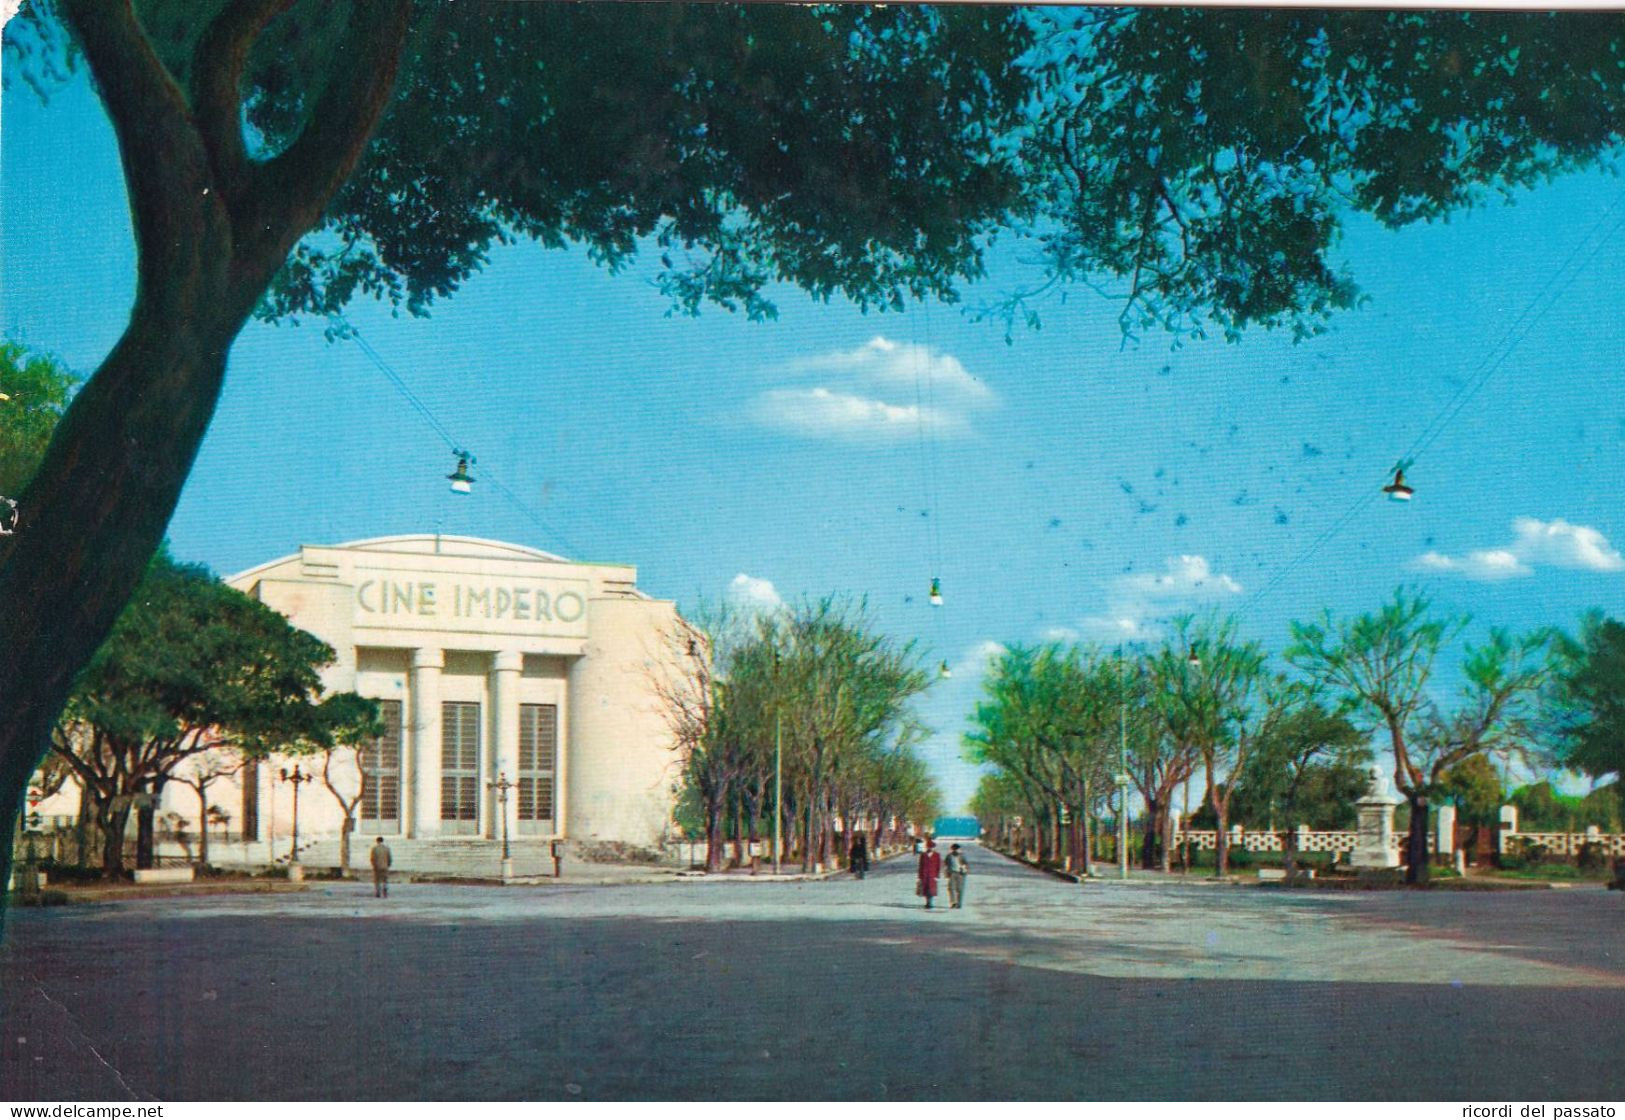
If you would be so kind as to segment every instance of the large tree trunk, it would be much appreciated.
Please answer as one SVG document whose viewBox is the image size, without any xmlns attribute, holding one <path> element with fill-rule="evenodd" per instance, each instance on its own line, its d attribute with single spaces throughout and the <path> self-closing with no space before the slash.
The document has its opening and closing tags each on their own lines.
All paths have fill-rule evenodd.
<svg viewBox="0 0 1625 1120">
<path fill-rule="evenodd" d="M 190 102 L 159 63 L 130 6 L 101 0 L 62 0 L 60 9 L 81 48 L 118 137 L 137 248 L 137 289 L 129 323 L 116 346 L 71 403 L 20 502 L 18 529 L 0 542 L 0 694 L 8 711 L 0 726 L 0 836 L 13 832 L 29 780 L 49 746 L 49 735 L 75 677 L 107 635 L 161 541 L 217 402 L 230 346 L 294 243 L 318 221 L 328 201 L 349 176 L 390 94 L 405 34 L 410 3 L 356 5 L 351 22 L 355 55 L 336 71 L 316 103 L 310 127 L 290 148 L 268 163 L 251 165 L 244 154 L 239 86 L 243 58 L 275 6 L 227 8 L 213 44 L 221 49 L 199 60 Z M 0 882 L 9 874 L 11 847 L 0 844 Z"/>
<path fill-rule="evenodd" d="M 98 815 L 97 822 L 102 831 L 102 868 L 104 876 L 109 879 L 122 878 L 124 871 L 124 850 L 125 836 L 130 809 L 126 808 L 112 809 Z"/>
<path fill-rule="evenodd" d="M 1410 792 L 1407 796 L 1410 812 L 1410 819 L 1406 842 L 1406 857 L 1408 865 L 1406 881 L 1415 884 L 1426 884 L 1429 880 L 1429 861 L 1427 847 L 1427 838 L 1429 814 L 1429 799 L 1424 795 Z"/>
<path fill-rule="evenodd" d="M 1152 795 L 1146 798 L 1147 806 L 1140 856 L 1141 867 L 1145 870 L 1153 870 L 1157 866 L 1158 854 L 1162 846 L 1161 841 L 1166 804 Z"/>
<path fill-rule="evenodd" d="M 705 825 L 706 835 L 706 856 L 705 871 L 714 872 L 722 869 L 724 853 L 723 821 L 724 809 L 719 802 L 714 801 L 707 804 Z"/>
<path fill-rule="evenodd" d="M 154 793 L 147 793 L 137 810 L 136 869 L 150 869 L 155 866 L 155 820 L 158 801 L 158 795 Z"/>
<path fill-rule="evenodd" d="M 207 782 L 201 782 L 197 789 L 200 805 L 200 823 L 198 867 L 207 867 L 209 863 L 209 818 L 208 814 L 209 806 L 206 794 Z"/>
<path fill-rule="evenodd" d="M 352 837 L 356 826 L 356 822 L 352 812 L 347 810 L 341 824 L 340 845 L 340 858 L 341 876 L 346 879 L 351 878 L 351 867 Z"/>
</svg>

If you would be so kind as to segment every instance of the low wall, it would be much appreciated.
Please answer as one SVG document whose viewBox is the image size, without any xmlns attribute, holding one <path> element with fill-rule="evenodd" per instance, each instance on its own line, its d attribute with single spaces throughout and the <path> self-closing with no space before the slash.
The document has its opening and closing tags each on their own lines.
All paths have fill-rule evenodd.
<svg viewBox="0 0 1625 1120">
<path fill-rule="evenodd" d="M 1537 845 L 1556 857 L 1577 857 L 1586 843 L 1591 842 L 1601 854 L 1608 857 L 1625 857 L 1625 834 L 1610 834 L 1597 831 L 1570 833 L 1542 832 L 1538 833 L 1503 831 L 1500 838 L 1503 851 L 1512 851 Z M 1357 845 L 1358 833 L 1351 830 L 1312 830 L 1299 828 L 1296 832 L 1296 848 L 1298 852 L 1351 853 Z M 1282 852 L 1287 831 L 1248 830 L 1238 826 L 1231 829 L 1229 843 L 1232 850 L 1241 849 L 1251 852 Z M 1178 830 L 1174 835 L 1174 846 L 1188 843 L 1198 851 L 1214 851 L 1218 838 L 1215 830 Z M 1396 831 L 1389 838 L 1390 849 L 1401 851 L 1406 838 L 1404 832 Z M 1428 852 L 1437 853 L 1437 834 L 1430 828 L 1428 836 Z"/>
</svg>

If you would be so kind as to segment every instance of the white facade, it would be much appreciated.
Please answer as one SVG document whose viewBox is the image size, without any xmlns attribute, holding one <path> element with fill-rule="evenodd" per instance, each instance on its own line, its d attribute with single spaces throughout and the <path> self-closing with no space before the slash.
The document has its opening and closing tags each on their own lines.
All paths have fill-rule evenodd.
<svg viewBox="0 0 1625 1120">
<path fill-rule="evenodd" d="M 352 690 L 380 702 L 390 732 L 367 752 L 371 792 L 358 808 L 351 866 L 363 866 L 373 837 L 385 836 L 400 869 L 460 873 L 496 865 L 506 822 L 519 875 L 547 870 L 552 839 L 658 848 L 667 839 L 678 772 L 671 731 L 657 694 L 657 676 L 682 671 L 675 605 L 639 593 L 633 567 L 576 563 L 526 547 L 473 538 L 413 535 L 311 547 L 226 580 L 332 646 L 338 655 L 322 680 L 328 692 Z M 324 757 L 270 758 L 208 786 L 208 802 L 230 814 L 230 822 L 210 828 L 210 862 L 259 864 L 288 859 L 292 844 L 294 786 L 279 776 L 296 765 L 317 779 L 299 787 L 299 862 L 308 865 L 336 864 L 343 811 L 323 779 Z M 173 780 L 164 789 L 161 813 L 185 816 L 191 837 L 198 834 L 201 804 L 195 791 Z M 327 777 L 342 796 L 354 798 L 360 786 L 354 751 L 341 750 L 327 760 Z M 505 813 L 495 783 L 508 780 Z M 184 776 L 198 765 L 189 760 L 177 772 Z"/>
</svg>

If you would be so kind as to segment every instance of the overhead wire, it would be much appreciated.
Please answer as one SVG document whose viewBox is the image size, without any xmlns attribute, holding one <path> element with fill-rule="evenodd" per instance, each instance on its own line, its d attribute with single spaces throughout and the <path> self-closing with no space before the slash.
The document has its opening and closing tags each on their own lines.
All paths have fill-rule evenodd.
<svg viewBox="0 0 1625 1120">
<path fill-rule="evenodd" d="M 453 454 L 460 456 L 468 454 L 468 444 L 457 439 L 405 380 L 362 335 L 359 329 L 342 316 L 336 316 L 332 319 L 340 328 L 339 337 L 354 341 L 362 352 L 411 407 L 447 445 Z M 567 553 L 577 557 L 581 555 L 559 530 L 548 522 L 495 474 L 488 463 L 480 467 L 481 478 L 500 493 L 515 509 L 559 544 Z"/>
<path fill-rule="evenodd" d="M 1625 227 L 1625 211 L 1599 240 L 1597 235 L 1625 199 L 1624 189 L 1608 205 L 1592 228 L 1577 242 L 1495 344 L 1486 353 L 1464 383 L 1414 439 L 1398 460 L 1401 465 L 1410 464 L 1432 447 L 1447 428 L 1502 367 L 1525 338 L 1548 315 L 1568 289 Z M 1309 559 L 1373 502 L 1380 491 L 1368 488 L 1348 509 L 1241 604 L 1237 611 L 1245 613 L 1267 597 L 1284 579 Z M 1570 268 L 1594 238 L 1595 243 L 1577 268 Z"/>
</svg>

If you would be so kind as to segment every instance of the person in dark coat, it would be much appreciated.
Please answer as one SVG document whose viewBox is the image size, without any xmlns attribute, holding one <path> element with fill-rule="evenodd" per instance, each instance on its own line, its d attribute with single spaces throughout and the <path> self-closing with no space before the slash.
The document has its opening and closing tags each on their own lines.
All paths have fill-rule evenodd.
<svg viewBox="0 0 1625 1120">
<path fill-rule="evenodd" d="M 925 847 L 919 858 L 917 885 L 919 894 L 925 898 L 925 909 L 933 909 L 933 900 L 937 892 L 937 883 L 941 873 L 941 856 L 935 849 L 934 839 L 926 838 Z"/>
<path fill-rule="evenodd" d="M 866 839 L 862 832 L 857 832 L 853 839 L 849 855 L 849 867 L 857 879 L 863 879 L 868 869 L 869 862 Z"/>
<path fill-rule="evenodd" d="M 378 837 L 370 852 L 370 860 L 375 888 L 375 897 L 387 898 L 389 873 L 392 861 L 390 851 L 382 837 Z"/>
</svg>

